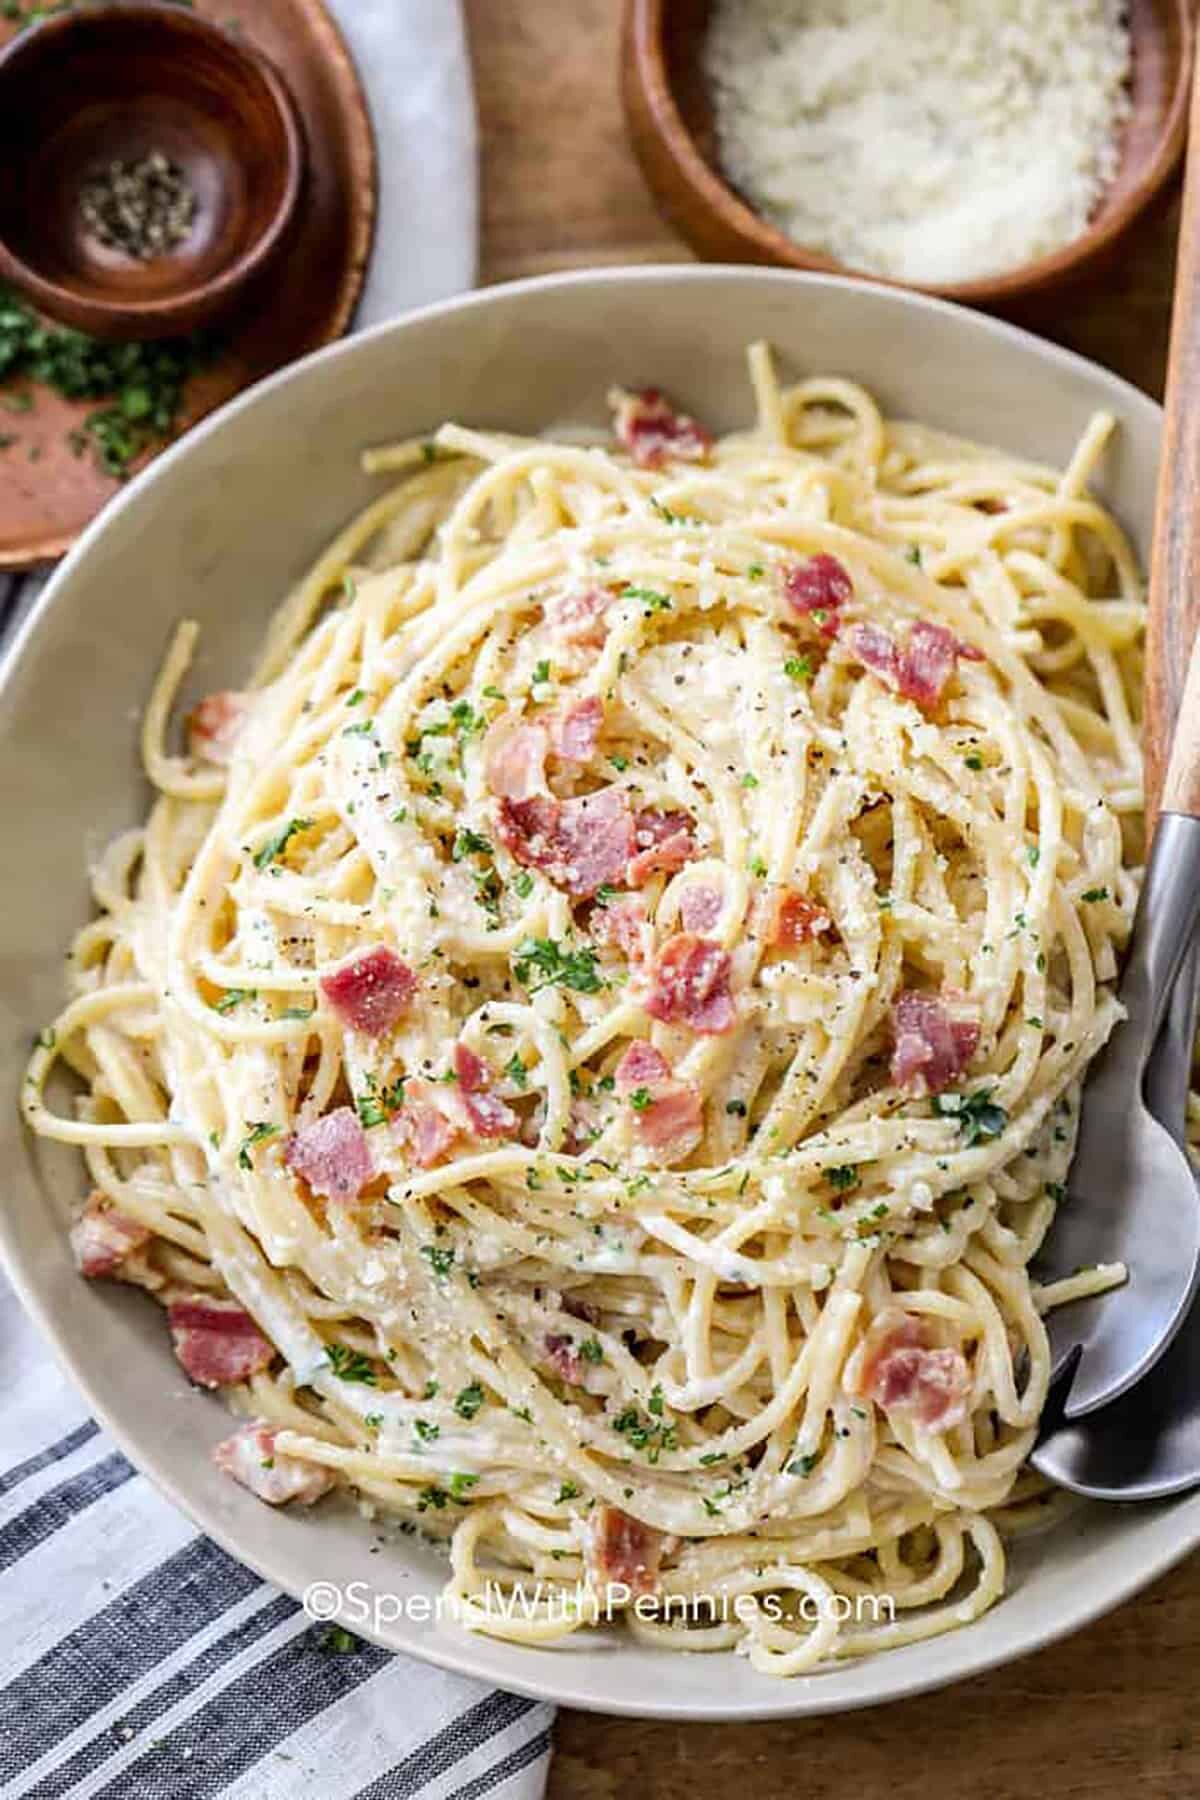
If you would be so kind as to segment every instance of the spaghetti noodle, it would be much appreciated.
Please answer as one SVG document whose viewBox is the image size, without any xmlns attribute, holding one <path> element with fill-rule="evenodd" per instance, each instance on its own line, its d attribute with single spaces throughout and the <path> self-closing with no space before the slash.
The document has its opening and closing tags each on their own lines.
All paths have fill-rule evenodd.
<svg viewBox="0 0 1200 1800">
<path fill-rule="evenodd" d="M 654 393 L 615 396 L 617 445 L 526 440 L 445 425 L 432 441 L 368 453 L 367 468 L 399 480 L 339 537 L 279 611 L 248 691 L 210 697 L 192 718 L 189 755 L 168 749 L 168 723 L 196 633 L 179 628 L 146 713 L 143 754 L 157 803 L 94 871 L 99 915 L 74 941 L 70 1001 L 32 1055 L 23 1103 L 33 1130 L 82 1147 L 95 1189 L 73 1234 L 84 1271 L 140 1281 L 163 1302 L 183 1366 L 254 1420 L 217 1452 L 222 1465 L 267 1500 L 312 1501 L 335 1483 L 450 1545 L 452 1589 L 475 1628 L 541 1643 L 609 1615 L 673 1648 L 739 1648 L 772 1674 L 935 1634 L 979 1616 L 1003 1591 L 1005 1536 L 1054 1504 L 1025 1466 L 1048 1383 L 1044 1308 L 1121 1278 L 1101 1269 L 1041 1291 L 1029 1271 L 1066 1180 L 1083 1070 L 1119 1015 L 1112 988 L 1137 893 L 1141 578 L 1123 534 L 1086 486 L 1114 422 L 1098 416 L 1062 473 L 883 417 L 866 391 L 834 379 L 781 388 L 762 345 L 750 351 L 756 423 L 719 441 Z M 73 1113 L 51 1111 L 45 1081 L 60 1058 L 84 1083 Z M 887 1593 L 890 1623 L 848 1626 L 840 1598 Z"/>
</svg>

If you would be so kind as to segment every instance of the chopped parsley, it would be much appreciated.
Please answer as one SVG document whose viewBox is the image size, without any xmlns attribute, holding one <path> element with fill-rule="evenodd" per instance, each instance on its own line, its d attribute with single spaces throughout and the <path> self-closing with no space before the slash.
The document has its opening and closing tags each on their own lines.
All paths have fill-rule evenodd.
<svg viewBox="0 0 1200 1800">
<path fill-rule="evenodd" d="M 812 1453 L 807 1453 L 802 1455 L 786 1465 L 786 1473 L 806 1478 L 810 1476 L 820 1459 L 820 1451 Z"/>
<path fill-rule="evenodd" d="M 644 1111 L 650 1106 L 652 1098 L 649 1088 L 643 1086 L 635 1089 L 629 1094 L 629 1102 L 632 1108 L 638 1112 Z"/>
<path fill-rule="evenodd" d="M 312 828 L 313 820 L 306 818 L 293 818 L 278 832 L 266 841 L 255 854 L 253 860 L 255 868 L 261 871 L 277 860 L 281 859 L 292 837 Z"/>
<path fill-rule="evenodd" d="M 1081 896 L 1082 903 L 1093 903 L 1106 900 L 1109 896 L 1109 889 L 1105 886 L 1085 890 Z"/>
<path fill-rule="evenodd" d="M 436 1440 L 440 1435 L 440 1428 L 436 1423 L 432 1423 L 422 1418 L 416 1418 L 413 1422 L 414 1430 L 417 1437 L 421 1442 L 430 1442 Z"/>
<path fill-rule="evenodd" d="M 548 659 L 541 659 L 535 666 L 532 676 L 533 685 L 543 685 L 549 683 L 551 679 L 551 667 Z"/>
<path fill-rule="evenodd" d="M 240 1168 L 251 1171 L 253 1164 L 250 1153 L 253 1148 L 278 1133 L 281 1128 L 277 1125 L 265 1122 L 252 1123 L 247 1122 L 250 1126 L 247 1134 L 241 1142 L 237 1156 L 237 1163 Z"/>
<path fill-rule="evenodd" d="M 595 953 L 589 949 L 566 949 L 555 940 L 527 938 L 517 948 L 513 957 L 513 966 L 518 980 L 532 994 L 550 986 L 558 986 L 582 993 L 594 993 L 600 991 L 604 984 L 597 966 Z"/>
<path fill-rule="evenodd" d="M 725 1106 L 726 1115 L 745 1118 L 747 1114 L 747 1106 L 744 1100 L 734 1099 L 727 1102 Z"/>
<path fill-rule="evenodd" d="M 603 1348 L 598 1339 L 593 1337 L 581 1341 L 577 1347 L 579 1355 L 587 1362 L 593 1364 L 600 1364 L 604 1358 Z"/>
<path fill-rule="evenodd" d="M 839 1165 L 824 1169 L 825 1180 L 838 1192 L 844 1192 L 856 1186 L 860 1180 L 857 1165 Z"/>
<path fill-rule="evenodd" d="M 489 855 L 493 854 L 493 847 L 489 840 L 471 829 L 463 828 L 458 830 L 454 840 L 451 852 L 452 861 L 456 863 L 473 854 Z"/>
<path fill-rule="evenodd" d="M 432 1271 L 439 1279 L 444 1279 L 450 1272 L 455 1262 L 455 1253 L 453 1249 L 430 1244 L 422 1245 L 420 1252 L 428 1261 Z"/>
<path fill-rule="evenodd" d="M 480 1478 L 478 1474 L 455 1471 L 450 1474 L 448 1481 L 449 1494 L 453 1500 L 461 1502 L 470 1489 L 477 1485 Z"/>
<path fill-rule="evenodd" d="M 213 1010 L 221 1014 L 228 1013 L 244 1001 L 257 998 L 257 990 L 235 988 L 226 990 L 219 999 L 213 1002 Z"/>
<path fill-rule="evenodd" d="M 515 1052 L 508 1062 L 504 1066 L 504 1072 L 513 1083 L 520 1089 L 524 1090 L 528 1085 L 528 1076 L 526 1068 L 519 1053 Z"/>
<path fill-rule="evenodd" d="M 455 1398 L 454 1409 L 464 1420 L 471 1420 L 476 1416 L 483 1404 L 485 1396 L 481 1385 L 477 1382 L 472 1382 L 462 1389 Z"/>
<path fill-rule="evenodd" d="M 579 1497 L 581 1491 L 573 1481 L 567 1480 L 561 1484 L 555 1498 L 555 1504 L 561 1504 Z"/>
<path fill-rule="evenodd" d="M 785 674 L 790 678 L 801 683 L 808 683 L 813 679 L 814 670 L 811 658 L 805 655 L 786 659 L 783 666 Z"/>
<path fill-rule="evenodd" d="M 939 1116 L 957 1119 L 966 1147 L 1000 1137 L 1008 1122 L 1008 1115 L 1005 1109 L 990 1100 L 991 1088 L 983 1088 L 970 1095 L 944 1093 L 933 1096 L 934 1111 Z"/>
<path fill-rule="evenodd" d="M 533 890 L 533 878 L 527 871 L 523 871 L 515 877 L 513 884 L 514 890 L 520 899 L 526 899 Z"/>
<path fill-rule="evenodd" d="M 343 1344 L 333 1343 L 326 1346 L 327 1365 L 333 1375 L 346 1382 L 376 1387 L 378 1379 L 376 1370 L 370 1357 Z"/>
</svg>

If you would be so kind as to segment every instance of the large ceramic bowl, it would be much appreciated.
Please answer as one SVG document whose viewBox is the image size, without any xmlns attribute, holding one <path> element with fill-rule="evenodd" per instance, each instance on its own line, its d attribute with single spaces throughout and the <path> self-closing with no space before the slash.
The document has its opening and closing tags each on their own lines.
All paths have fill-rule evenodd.
<svg viewBox="0 0 1200 1800">
<path fill-rule="evenodd" d="M 748 418 L 744 344 L 769 338 L 787 370 L 841 373 L 865 382 L 888 408 L 1040 458 L 1063 462 L 1094 408 L 1111 409 L 1122 429 L 1100 472 L 1103 493 L 1147 556 L 1161 416 L 1148 399 L 1099 368 L 1001 324 L 934 301 L 830 278 L 761 270 L 675 268 L 616 271 L 523 283 L 439 306 L 320 353 L 260 386 L 193 433 L 112 504 L 60 567 L 0 674 L 0 818 L 5 868 L 0 1029 L 10 1102 L 0 1111 L 0 1228 L 12 1273 L 28 1305 L 98 1413 L 133 1460 L 217 1542 L 297 1596 L 314 1580 L 432 1602 L 443 1582 L 440 1560 L 406 1537 L 371 1555 L 372 1532 L 348 1504 L 293 1514 L 272 1512 L 214 1470 L 207 1451 L 227 1430 L 227 1414 L 182 1379 L 157 1310 L 136 1292 L 78 1280 L 65 1245 L 65 1221 L 84 1180 L 74 1153 L 31 1143 L 17 1123 L 15 1093 L 31 1034 L 60 1002 L 63 946 L 88 911 L 84 864 L 115 830 L 141 818 L 147 798 L 138 769 L 135 722 L 174 620 L 198 619 L 205 651 L 194 689 L 236 683 L 273 605 L 331 535 L 378 488 L 357 467 L 361 445 L 424 431 L 446 417 L 527 431 L 603 417 L 610 384 L 660 384 L 720 430 Z M 581 1635 L 557 1651 L 509 1646 L 410 1616 L 371 1633 L 356 1606 L 345 1622 L 386 1644 L 516 1690 L 610 1712 L 713 1719 L 817 1713 L 895 1699 L 987 1669 L 1063 1635 L 1126 1598 L 1200 1541 L 1200 1496 L 1155 1507 L 1090 1509 L 1018 1550 L 1006 1599 L 966 1630 L 787 1683 L 756 1675 L 742 1658 L 658 1653 L 616 1635 Z"/>
</svg>

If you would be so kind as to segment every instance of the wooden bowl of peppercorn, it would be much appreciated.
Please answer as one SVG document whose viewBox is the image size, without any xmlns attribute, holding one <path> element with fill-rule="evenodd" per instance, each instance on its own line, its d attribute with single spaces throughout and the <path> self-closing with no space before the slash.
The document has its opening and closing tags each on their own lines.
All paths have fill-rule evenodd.
<svg viewBox="0 0 1200 1800">
<path fill-rule="evenodd" d="M 0 276 L 51 317 L 102 338 L 143 339 L 193 332 L 234 310 L 262 280 L 284 247 L 297 209 L 304 171 L 304 139 L 291 97 L 272 63 L 222 28 L 178 4 L 118 2 L 52 16 L 17 36 L 0 56 Z"/>
</svg>

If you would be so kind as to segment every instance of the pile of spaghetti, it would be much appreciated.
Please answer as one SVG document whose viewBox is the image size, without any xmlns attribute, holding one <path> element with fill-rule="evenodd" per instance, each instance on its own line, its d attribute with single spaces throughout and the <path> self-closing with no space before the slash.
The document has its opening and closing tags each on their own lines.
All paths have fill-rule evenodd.
<svg viewBox="0 0 1200 1800">
<path fill-rule="evenodd" d="M 71 1001 L 33 1054 L 23 1101 L 33 1130 L 83 1146 L 94 1189 L 72 1234 L 83 1273 L 138 1281 L 161 1301 L 182 1367 L 249 1417 L 217 1461 L 267 1502 L 312 1502 L 336 1484 L 449 1545 L 452 1588 L 476 1628 L 540 1643 L 609 1615 L 668 1647 L 741 1649 L 774 1674 L 941 1632 L 981 1614 L 1004 1587 L 1004 1538 L 1053 1504 L 1024 1466 L 1047 1387 L 1044 1309 L 1112 1282 L 1104 1269 L 1041 1289 L 1028 1269 L 1051 1223 L 1073 1150 L 1080 1077 L 1118 1015 L 1111 987 L 1136 896 L 1141 770 L 1134 712 L 1143 617 L 1139 572 L 1119 528 L 1086 489 L 1113 421 L 1098 417 L 1062 474 L 883 417 L 867 393 L 841 380 L 779 387 L 763 346 L 750 351 L 756 423 L 720 440 L 653 391 L 614 395 L 614 436 L 603 443 L 529 441 L 456 427 L 366 457 L 397 482 L 336 540 L 279 613 L 246 691 L 212 695 L 191 715 L 188 753 L 169 749 L 169 721 L 196 633 L 181 626 L 148 706 L 143 755 L 158 797 L 146 825 L 115 842 L 94 873 L 100 914 L 74 942 Z M 73 1113 L 44 1094 L 57 1058 L 83 1080 Z M 895 1616 L 849 1623 L 847 1599 L 886 1596 Z"/>
</svg>

